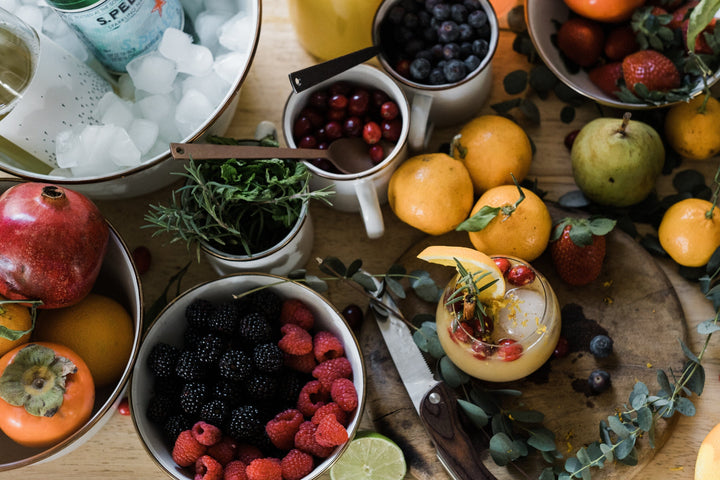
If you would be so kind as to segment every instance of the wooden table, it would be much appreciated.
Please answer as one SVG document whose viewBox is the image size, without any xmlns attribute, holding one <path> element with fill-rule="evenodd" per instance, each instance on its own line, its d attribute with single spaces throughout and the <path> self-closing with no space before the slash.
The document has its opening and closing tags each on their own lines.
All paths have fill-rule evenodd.
<svg viewBox="0 0 720 480">
<path fill-rule="evenodd" d="M 239 138 L 251 137 L 258 121 L 268 120 L 280 125 L 284 100 L 291 90 L 286 74 L 315 62 L 299 46 L 288 18 L 287 6 L 285 0 L 264 0 L 261 39 L 250 73 L 244 85 L 236 114 L 227 135 Z M 58 460 L 25 468 L 20 472 L 0 473 L 1 479 L 22 477 L 26 480 L 81 478 L 111 480 L 133 478 L 167 478 L 145 451 L 135 432 L 131 418 L 115 413 L 107 425 L 87 443 Z M 314 257 L 337 256 L 348 262 L 360 257 L 368 271 L 382 273 L 406 250 L 424 237 L 423 233 L 400 222 L 385 205 L 384 210 L 386 229 L 385 237 L 377 240 L 367 240 L 359 215 L 342 213 L 318 204 L 311 206 L 315 224 Z M 195 261 L 195 253 L 178 244 L 168 245 L 166 236 L 151 237 L 151 230 L 139 228 L 149 205 L 168 201 L 171 188 L 131 200 L 98 202 L 101 209 L 118 230 L 130 249 L 142 245 L 149 247 L 153 256 L 152 268 L 142 277 L 144 300 L 147 305 L 158 297 L 172 275 L 188 262 L 192 264 L 182 283 L 182 291 L 200 282 L 217 277 L 206 263 Z M 692 398 L 698 408 L 695 418 L 681 418 L 672 438 L 657 454 L 653 462 L 636 477 L 671 480 L 692 479 L 696 454 L 702 440 L 711 427 L 720 421 L 720 351 L 720 345 L 713 341 L 703 362 L 707 377 L 705 391 L 701 398 Z M 529 178 L 536 178 L 541 189 L 548 191 L 547 199 L 556 200 L 563 194 L 576 188 L 572 179 L 569 155 L 563 144 L 564 135 L 598 115 L 598 110 L 589 105 L 580 109 L 571 125 L 560 122 L 561 102 L 552 99 L 538 102 L 542 113 L 541 127 L 529 127 L 528 132 L 538 148 Z M 713 310 L 695 285 L 688 284 L 674 273 L 675 267 L 666 264 L 668 274 L 675 285 L 684 307 L 690 328 L 689 346 L 697 353 L 703 339 L 695 332 L 695 325 L 713 316 Z M 512 34 L 504 31 L 494 61 L 494 82 L 491 102 L 484 106 L 481 113 L 493 113 L 489 104 L 508 98 L 502 87 L 502 79 L 506 73 L 518 68 L 527 68 L 526 59 L 511 50 Z M 349 303 L 367 304 L 347 289 L 332 286 L 327 296 L 340 309 Z M 717 162 L 687 162 L 682 168 L 700 168 L 711 181 Z M 455 129 L 449 128 L 435 132 L 430 147 L 434 148 L 451 137 Z M 658 185 L 660 192 L 672 193 L 671 176 L 660 178 Z"/>
</svg>

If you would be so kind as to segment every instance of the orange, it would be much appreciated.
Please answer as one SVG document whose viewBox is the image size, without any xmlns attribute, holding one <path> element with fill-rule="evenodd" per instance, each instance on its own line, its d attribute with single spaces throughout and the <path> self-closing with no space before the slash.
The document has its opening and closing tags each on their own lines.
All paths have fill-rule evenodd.
<svg viewBox="0 0 720 480">
<path fill-rule="evenodd" d="M 720 468 L 720 424 L 717 424 L 711 429 L 702 442 L 698 450 L 694 474 L 694 480 L 711 480 L 717 478 L 717 473 Z"/>
<path fill-rule="evenodd" d="M 400 220 L 430 235 L 440 235 L 451 231 L 466 218 L 473 204 L 473 188 L 469 173 L 462 163 L 445 154 L 435 153 L 415 156 L 405 161 L 392 175 L 388 185 L 388 201 L 392 210 Z"/>
<path fill-rule="evenodd" d="M 99 294 L 91 293 L 78 303 L 72 306 L 58 309 L 48 309 L 40 312 L 35 328 L 34 339 L 62 344 L 76 352 L 85 362 L 89 368 L 96 386 L 100 387 L 110 385 L 120 379 L 130 357 L 134 339 L 134 326 L 130 315 L 121 304 L 110 298 Z"/>
<path fill-rule="evenodd" d="M 620 22 L 630 19 L 635 10 L 644 5 L 646 0 L 564 0 L 567 6 L 576 13 L 587 18 L 603 22 Z"/>
<path fill-rule="evenodd" d="M 469 231 L 469 237 L 471 242 L 476 249 L 488 255 L 509 255 L 521 258 L 526 261 L 531 261 L 540 256 L 548 244 L 552 226 L 551 216 L 544 202 L 532 191 L 522 188 L 525 198 L 519 202 L 521 197 L 517 185 L 504 185 L 490 189 L 480 197 L 471 212 L 471 218 L 468 223 L 472 221 L 472 217 L 485 207 L 495 208 L 499 209 L 496 216 L 483 228 L 477 231 Z"/>
<path fill-rule="evenodd" d="M 28 342 L 30 338 L 32 326 L 32 317 L 29 308 L 18 303 L 12 303 L 3 297 L 0 297 L 0 357 L 17 346 Z M 21 335 L 22 331 L 27 333 Z M 1 303 L 6 301 L 9 303 Z"/>
<path fill-rule="evenodd" d="M 498 297 L 504 297 L 505 286 L 503 274 L 492 259 L 483 253 L 473 249 L 465 247 L 451 246 L 429 246 L 422 251 L 417 257 L 428 262 L 457 268 L 456 260 L 464 267 L 467 272 L 472 274 L 476 281 L 481 283 L 478 287 L 494 281 L 496 282 L 488 288 L 481 291 L 478 296 L 480 300 L 487 300 Z"/>
<path fill-rule="evenodd" d="M 720 102 L 711 96 L 700 95 L 688 102 L 681 102 L 671 107 L 666 115 L 664 127 L 665 131 L 665 138 L 672 149 L 685 158 L 696 160 L 704 160 L 714 156 L 720 151 Z"/>
<path fill-rule="evenodd" d="M 532 148 L 530 140 L 524 130 L 514 122 L 504 117 L 493 115 L 484 115 L 467 122 L 453 140 L 453 157 L 462 160 L 469 172 L 473 182 L 475 194 L 479 195 L 493 187 L 506 184 L 513 184 L 512 174 L 518 182 L 522 181 L 529 171 L 532 159 Z"/>
<path fill-rule="evenodd" d="M 689 267 L 698 267 L 707 264 L 714 251 L 720 246 L 720 212 L 717 206 L 706 200 L 695 198 L 688 198 L 673 204 L 665 213 L 659 226 L 658 233 L 660 244 L 672 259 L 681 265 Z"/>
</svg>

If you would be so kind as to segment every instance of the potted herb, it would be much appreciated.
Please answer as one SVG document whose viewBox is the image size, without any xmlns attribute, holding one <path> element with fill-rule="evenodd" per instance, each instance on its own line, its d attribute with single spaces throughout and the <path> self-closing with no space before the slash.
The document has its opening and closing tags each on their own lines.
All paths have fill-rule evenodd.
<svg viewBox="0 0 720 480">
<path fill-rule="evenodd" d="M 274 158 L 255 160 L 231 159 L 189 161 L 182 175 L 187 178 L 185 184 L 172 192 L 170 205 L 151 205 L 144 219 L 149 223 L 146 227 L 156 228 L 154 235 L 164 232 L 173 234 L 172 242 L 183 241 L 198 248 L 198 260 L 202 251 L 219 274 L 250 270 L 263 271 L 283 275 L 305 263 L 312 247 L 312 223 L 307 209 L 310 199 L 318 199 L 329 203 L 330 191 L 311 191 L 309 184 L 311 174 L 305 163 Z M 242 140 L 213 136 L 208 139 L 209 143 L 242 145 L 279 146 L 275 136 L 270 135 L 258 140 Z"/>
</svg>

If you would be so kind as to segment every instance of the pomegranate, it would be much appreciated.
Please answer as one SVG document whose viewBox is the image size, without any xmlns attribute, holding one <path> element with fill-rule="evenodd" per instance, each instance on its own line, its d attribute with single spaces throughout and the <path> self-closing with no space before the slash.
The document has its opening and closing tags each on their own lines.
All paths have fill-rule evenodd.
<svg viewBox="0 0 720 480">
<path fill-rule="evenodd" d="M 22 183 L 9 188 L 0 197 L 0 286 L 0 295 L 13 300 L 40 300 L 44 303 L 38 308 L 58 308 L 71 305 L 81 300 L 90 292 L 99 273 L 109 239 L 109 228 L 98 208 L 82 194 L 54 185 L 38 183 Z"/>
</svg>

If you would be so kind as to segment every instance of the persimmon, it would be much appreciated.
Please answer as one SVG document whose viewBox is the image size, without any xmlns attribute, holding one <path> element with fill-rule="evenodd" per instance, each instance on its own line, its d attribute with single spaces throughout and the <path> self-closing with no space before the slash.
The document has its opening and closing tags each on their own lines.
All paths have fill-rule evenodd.
<svg viewBox="0 0 720 480">
<path fill-rule="evenodd" d="M 598 21 L 611 23 L 624 21 L 630 19 L 634 11 L 645 4 L 646 0 L 564 0 L 566 4 L 571 10 L 580 15 L 587 18 Z"/>
<path fill-rule="evenodd" d="M 59 443 L 83 426 L 91 416 L 95 398 L 94 382 L 88 367 L 76 353 L 63 345 L 49 342 L 34 342 L 15 348 L 0 358 L 0 429 L 12 440 L 26 447 L 46 447 Z"/>
</svg>

